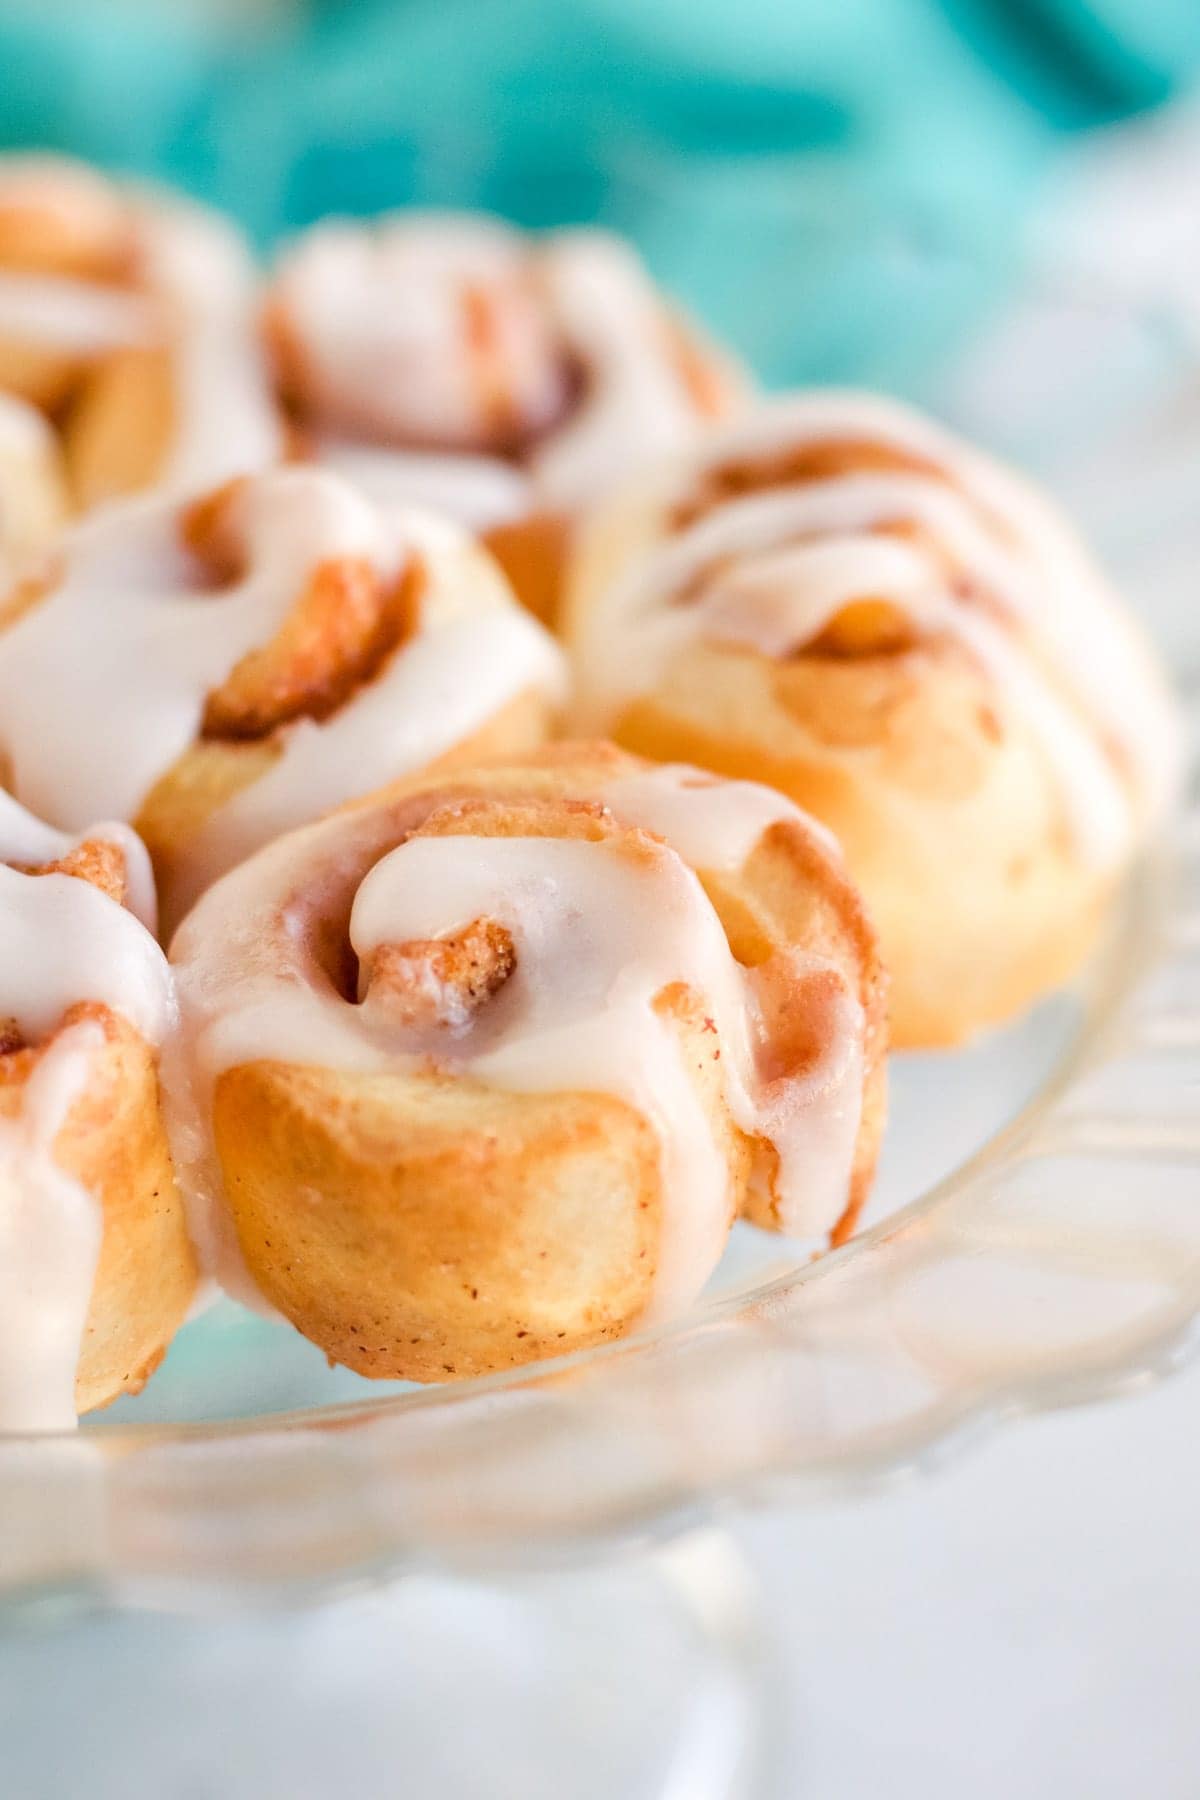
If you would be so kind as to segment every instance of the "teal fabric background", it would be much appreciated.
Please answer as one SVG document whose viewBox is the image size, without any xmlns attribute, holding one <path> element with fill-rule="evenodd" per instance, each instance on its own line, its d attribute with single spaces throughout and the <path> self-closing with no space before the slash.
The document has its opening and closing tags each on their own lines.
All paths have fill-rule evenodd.
<svg viewBox="0 0 1200 1800">
<path fill-rule="evenodd" d="M 776 379 L 844 373 L 903 382 L 893 346 L 916 358 L 1000 289 L 1020 250 L 1022 217 L 1065 137 L 1159 102 L 1186 85 L 1200 61 L 1200 0 L 625 0 L 313 0 L 309 3 L 107 0 L 84 8 L 57 0 L 0 0 L 0 143 L 57 145 L 123 170 L 166 177 L 233 210 L 261 243 L 328 210 L 365 211 L 396 204 L 487 205 L 529 224 L 600 219 L 632 232 L 660 273 Z M 884 259 L 892 305 L 908 306 L 904 331 L 890 331 L 874 302 Z"/>
</svg>

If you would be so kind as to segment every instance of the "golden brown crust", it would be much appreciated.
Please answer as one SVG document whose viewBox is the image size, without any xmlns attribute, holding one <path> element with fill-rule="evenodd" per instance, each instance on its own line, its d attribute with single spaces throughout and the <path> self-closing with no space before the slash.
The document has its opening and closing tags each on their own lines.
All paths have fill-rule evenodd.
<svg viewBox="0 0 1200 1800">
<path fill-rule="evenodd" d="M 605 1093 L 509 1093 L 442 1070 L 433 1062 L 417 1071 L 367 1075 L 260 1061 L 221 1074 L 213 1099 L 215 1135 L 229 1205 L 247 1266 L 266 1297 L 333 1358 L 370 1375 L 438 1380 L 500 1368 L 619 1336 L 639 1323 L 653 1297 L 668 1207 L 657 1137 L 626 1101 Z M 413 834 L 576 837 L 612 841 L 633 857 L 650 854 L 647 835 L 618 822 L 600 798 L 608 782 L 645 766 L 608 745 L 559 744 L 495 767 L 467 769 L 440 783 L 405 781 L 345 810 L 348 849 L 312 892 L 293 891 L 286 902 L 288 958 L 306 945 L 302 979 L 329 983 L 346 998 L 364 992 L 393 1019 L 463 1021 L 495 1002 L 512 970 L 512 942 L 487 919 L 446 940 L 386 946 L 360 971 L 344 935 L 356 887 L 377 858 Z M 884 985 L 870 923 L 835 858 L 804 831 L 784 823 L 768 830 L 741 872 L 702 877 L 738 959 L 762 966 L 781 942 L 802 946 L 848 976 L 866 1011 L 867 1086 L 851 1194 L 838 1234 L 846 1233 L 871 1181 L 884 1111 Z M 656 1006 L 676 1035 L 738 1193 L 748 1192 L 752 1165 L 763 1155 L 727 1112 L 719 1039 L 703 997 L 678 983 L 661 992 Z M 777 1076 L 801 1073 L 816 1055 L 830 998 L 828 973 L 786 982 L 773 966 L 760 1000 L 773 1032 Z"/>
</svg>

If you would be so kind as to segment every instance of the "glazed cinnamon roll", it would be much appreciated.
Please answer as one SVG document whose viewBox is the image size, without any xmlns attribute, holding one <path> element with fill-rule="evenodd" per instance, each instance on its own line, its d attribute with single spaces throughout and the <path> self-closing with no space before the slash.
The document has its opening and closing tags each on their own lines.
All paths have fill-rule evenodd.
<svg viewBox="0 0 1200 1800">
<path fill-rule="evenodd" d="M 285 446 L 256 339 L 254 275 L 248 254 L 230 223 L 182 199 L 128 189 L 77 163 L 54 157 L 0 157 L 0 388 L 39 407 L 60 429 L 73 492 L 80 506 L 159 484 L 178 494 L 271 463 Z"/>
<path fill-rule="evenodd" d="M 66 512 L 66 496 L 61 460 L 52 430 L 36 409 L 0 391 L 0 587 L 7 581 L 8 574 L 45 549 L 62 525 Z"/>
<path fill-rule="evenodd" d="M 173 998 L 167 963 L 153 936 L 153 886 L 146 852 L 127 827 L 101 826 L 75 839 L 50 830 L 0 792 L 0 1431 L 59 1429 L 124 1392 L 137 1392 L 160 1359 L 191 1302 L 196 1276 L 194 1258 L 168 1152 L 159 1093 L 159 1049 L 173 1023 Z"/>
<path fill-rule="evenodd" d="M 1087 953 L 1118 876 L 1171 793 L 1175 756 L 1172 700 L 1145 643 L 1068 525 L 1025 481 L 896 403 L 855 394 L 813 393 L 773 403 L 601 508 L 583 531 L 568 610 L 585 729 L 605 728 L 632 750 L 770 782 L 832 826 L 872 908 L 893 978 L 893 1038 L 902 1045 L 947 1045 L 1009 1017 L 1069 975 Z"/>
<path fill-rule="evenodd" d="M 266 328 L 283 393 L 317 454 L 381 493 L 438 505 L 489 537 L 520 595 L 543 618 L 554 610 L 569 518 L 625 469 L 632 458 L 681 446 L 703 422 L 730 412 L 744 385 L 732 363 L 668 305 L 629 246 L 599 231 L 576 230 L 533 239 L 492 218 L 417 213 L 389 216 L 371 224 L 330 221 L 304 234 L 281 259 L 266 307 Z"/>
<path fill-rule="evenodd" d="M 334 1359 L 367 1375 L 437 1380 L 497 1369 L 611 1338 L 685 1307 L 715 1268 L 737 1211 L 804 1238 L 849 1232 L 872 1176 L 884 1111 L 883 995 L 872 932 L 831 838 L 775 792 L 678 768 L 655 768 L 606 746 L 558 745 L 508 765 L 397 785 L 272 844 L 208 891 L 172 943 L 197 1152 L 181 1175 L 209 1222 L 204 1241 L 227 1286 L 247 1282 Z"/>
<path fill-rule="evenodd" d="M 165 918 L 173 922 L 209 881 L 273 836 L 405 772 L 524 749 L 544 737 L 561 678 L 559 655 L 542 629 L 515 604 L 492 562 L 456 528 L 425 514 L 377 510 L 329 471 L 294 466 L 237 481 L 183 507 L 156 497 L 115 505 L 78 524 L 63 541 L 56 571 L 43 582 L 23 582 L 0 605 L 0 753 L 16 796 L 64 829 L 80 829 L 88 818 L 111 816 L 136 822 L 156 863 Z"/>
</svg>

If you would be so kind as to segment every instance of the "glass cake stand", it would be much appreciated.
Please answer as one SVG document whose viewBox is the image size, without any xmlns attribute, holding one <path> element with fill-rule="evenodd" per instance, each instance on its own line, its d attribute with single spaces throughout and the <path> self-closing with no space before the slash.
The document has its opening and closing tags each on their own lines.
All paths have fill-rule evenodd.
<svg viewBox="0 0 1200 1800">
<path fill-rule="evenodd" d="M 770 1495 L 796 1501 L 879 1481 L 1000 1420 L 1110 1394 L 1173 1366 L 1194 1341 L 1200 1295 L 1200 814 L 1193 795 L 1182 817 L 1126 883 L 1104 945 L 1077 987 L 965 1052 L 895 1058 L 889 1131 L 878 1189 L 859 1237 L 826 1257 L 739 1225 L 709 1291 L 685 1318 L 624 1342 L 505 1375 L 436 1389 L 366 1382 L 325 1362 L 295 1332 L 222 1306 L 187 1326 L 144 1395 L 92 1419 L 74 1436 L 0 1439 L 0 1585 L 13 1616 L 91 1603 L 191 1609 L 324 1594 L 392 1578 L 560 1567 L 618 1546 L 641 1546 L 736 1695 L 754 1684 L 754 1635 L 726 1541 L 704 1531 L 726 1506 Z M 990 318 L 961 304 L 977 283 L 967 262 L 915 233 L 886 232 L 875 241 L 869 273 L 875 306 L 925 347 L 873 372 L 1046 479 L 1078 516 L 1166 646 L 1184 690 L 1200 660 L 1192 594 L 1200 552 L 1200 379 L 1186 334 L 1060 272 L 1030 281 Z M 652 190 L 659 271 L 685 293 L 690 242 L 683 200 Z M 743 350 L 777 367 L 785 346 L 786 294 L 758 292 Z M 862 357 L 818 335 L 793 372 L 845 380 Z M 738 1793 L 733 1758 L 722 1784 L 677 1791 Z M 929 318 L 944 322 L 938 354 L 928 355 Z"/>
</svg>

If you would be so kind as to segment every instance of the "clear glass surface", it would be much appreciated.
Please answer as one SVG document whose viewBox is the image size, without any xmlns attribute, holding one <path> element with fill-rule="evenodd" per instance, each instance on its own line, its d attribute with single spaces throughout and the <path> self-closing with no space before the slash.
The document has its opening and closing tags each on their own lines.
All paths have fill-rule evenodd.
<svg viewBox="0 0 1200 1800">
<path fill-rule="evenodd" d="M 861 1236 L 829 1257 L 740 1225 L 709 1291 L 689 1315 L 650 1335 L 509 1375 L 434 1390 L 367 1382 L 327 1364 L 298 1334 L 223 1305 L 185 1328 L 145 1394 L 93 1419 L 74 1437 L 0 1440 L 0 1590 L 45 1604 L 85 1596 L 174 1605 L 285 1591 L 306 1594 L 414 1565 L 488 1569 L 671 1532 L 737 1497 L 849 1487 L 908 1465 L 984 1421 L 1097 1395 L 1171 1363 L 1189 1343 L 1200 1300 L 1200 817 L 1194 807 L 1127 884 L 1107 942 L 1078 987 L 965 1053 L 897 1057 L 883 1172 Z M 853 246 L 762 178 L 745 208 L 728 170 L 686 189 L 649 180 L 605 214 L 648 238 L 660 273 L 774 375 L 882 379 L 1041 475 L 1080 517 L 1188 680 L 1200 641 L 1191 617 L 1200 528 L 1194 497 L 1200 458 L 1200 390 L 1189 351 L 1172 329 L 1049 270 L 991 316 L 972 307 L 995 271 L 891 227 Z M 742 259 L 730 256 L 727 281 L 688 277 L 697 237 L 736 212 Z M 831 269 L 853 285 L 864 314 L 831 303 Z"/>
</svg>

